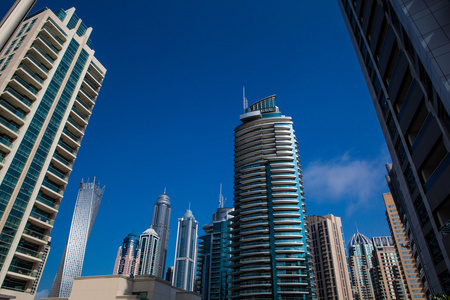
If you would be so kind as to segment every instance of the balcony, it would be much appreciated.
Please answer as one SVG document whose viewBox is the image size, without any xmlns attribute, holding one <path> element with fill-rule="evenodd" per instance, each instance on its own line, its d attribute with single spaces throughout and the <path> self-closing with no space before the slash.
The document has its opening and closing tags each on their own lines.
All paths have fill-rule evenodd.
<svg viewBox="0 0 450 300">
<path fill-rule="evenodd" d="M 67 39 L 66 34 L 53 20 L 49 19 L 45 26 L 42 30 L 41 33 L 45 35 L 47 36 L 45 37 L 51 37 L 51 41 L 54 46 L 61 50 L 64 43 Z"/>
<path fill-rule="evenodd" d="M 32 102 L 32 100 L 20 94 L 16 91 L 10 87 L 7 87 L 4 92 L 2 96 L 2 97 L 14 105 L 20 108 L 24 111 L 28 113 L 30 111 L 30 107 Z"/>
<path fill-rule="evenodd" d="M 23 268 L 16 266 L 11 265 L 7 273 L 8 276 L 18 279 L 27 280 L 35 280 L 37 276 L 37 272 L 33 270 L 28 270 L 30 269 Z"/>
<path fill-rule="evenodd" d="M 74 129 L 78 131 L 81 137 L 84 134 L 85 130 L 85 128 L 80 125 L 75 121 L 69 117 L 67 121 L 68 121 L 68 125 L 69 123 L 73 128 Z"/>
<path fill-rule="evenodd" d="M 48 69 L 50 69 L 52 68 L 54 63 L 54 59 L 52 58 L 42 50 L 36 45 L 35 45 L 31 47 L 30 52 L 38 61 Z"/>
<path fill-rule="evenodd" d="M 83 87 L 85 91 L 86 91 L 93 97 L 94 97 L 98 96 L 99 88 L 97 88 L 85 78 L 82 83 L 83 83 Z"/>
<path fill-rule="evenodd" d="M 67 183 L 69 177 L 62 172 L 58 170 L 54 167 L 51 165 L 50 164 L 49 168 L 46 173 L 49 178 L 50 179 L 56 183 L 63 185 L 67 185 L 68 181 Z"/>
<path fill-rule="evenodd" d="M 0 150 L 4 152 L 5 154 L 9 153 L 12 146 L 12 141 L 8 138 L 5 136 L 0 136 Z M 0 160 L 4 160 L 3 154 L 1 155 L 0 156 Z"/>
<path fill-rule="evenodd" d="M 9 82 L 10 86 L 20 93 L 25 95 L 28 98 L 35 100 L 38 93 L 38 90 L 37 90 L 26 82 L 23 79 L 16 75 L 14 75 L 10 83 Z"/>
<path fill-rule="evenodd" d="M 35 231 L 28 229 L 24 229 L 24 231 L 22 237 L 26 240 L 37 243 L 42 245 L 46 245 L 51 237 L 48 236 Z"/>
<path fill-rule="evenodd" d="M 86 75 L 87 78 L 92 81 L 97 85 L 97 92 L 98 90 L 101 86 L 101 80 L 95 75 L 93 73 L 90 68 L 89 70 L 88 68 Z"/>
<path fill-rule="evenodd" d="M 51 183 L 45 178 L 42 184 L 41 188 L 45 191 L 52 196 L 59 198 L 63 196 L 64 191 L 65 190 L 56 184 Z"/>
<path fill-rule="evenodd" d="M 81 138 L 76 136 L 71 132 L 69 131 L 65 128 L 63 130 L 63 134 L 64 134 L 69 138 L 75 143 L 76 143 L 77 147 L 79 147 L 80 146 Z"/>
<path fill-rule="evenodd" d="M 18 125 L 14 124 L 14 122 L 6 120 L 6 119 L 1 116 L 0 117 L 0 131 L 1 133 L 5 133 L 9 136 L 14 137 L 12 138 L 17 138 L 19 130 L 19 129 Z"/>
<path fill-rule="evenodd" d="M 46 54 L 47 53 L 55 60 L 56 60 L 58 56 L 59 50 L 48 41 L 47 40 L 43 35 L 41 35 L 36 39 L 36 43 L 41 47 L 46 50 Z"/>
<path fill-rule="evenodd" d="M 92 73 L 96 75 L 96 77 L 101 79 L 102 81 L 104 78 L 104 72 L 100 70 L 100 69 L 95 63 L 91 61 L 90 68 L 91 66 L 93 67 L 89 69 Z"/>
<path fill-rule="evenodd" d="M 16 251 L 15 256 L 19 257 L 19 258 L 27 261 L 36 262 L 41 262 L 43 257 L 42 253 L 24 247 L 18 246 L 16 249 Z"/>
<path fill-rule="evenodd" d="M 37 75 L 24 64 L 21 64 L 16 72 L 19 76 L 21 78 L 27 83 L 33 87 L 36 91 L 38 91 L 43 88 L 42 87 L 43 83 L 44 82 L 42 78 Z"/>
<path fill-rule="evenodd" d="M 78 96 L 79 95 L 81 99 L 86 100 L 87 102 L 92 104 L 93 105 L 94 105 L 96 100 L 95 101 L 94 97 L 90 96 L 83 88 L 84 87 L 80 87 Z"/>
<path fill-rule="evenodd" d="M 64 156 L 69 160 L 73 160 L 76 158 L 77 150 L 74 149 L 65 143 L 61 140 L 58 143 L 58 154 L 62 154 Z"/>
<path fill-rule="evenodd" d="M 85 118 L 87 118 L 91 115 L 92 111 L 92 107 L 90 107 L 86 104 L 78 97 L 77 96 L 75 103 L 74 102 L 74 107 L 75 107 L 81 112 L 83 116 L 88 116 Z"/>
<path fill-rule="evenodd" d="M 72 168 L 73 164 L 72 162 L 66 159 L 57 153 L 54 153 L 54 158 L 56 158 L 56 160 L 62 163 L 66 166 L 70 168 Z"/>
<path fill-rule="evenodd" d="M 38 213 L 36 211 L 32 211 L 30 215 L 29 220 L 30 222 L 42 227 L 47 228 L 53 228 L 54 220 L 53 220 L 46 216 Z"/>
<path fill-rule="evenodd" d="M 27 54 L 22 62 L 22 63 L 28 67 L 34 72 L 36 73 L 43 78 L 47 78 L 49 71 L 49 69 L 42 64 L 35 58 L 30 54 Z"/>
<path fill-rule="evenodd" d="M 84 124 L 87 125 L 88 123 L 89 117 L 86 116 L 78 110 L 73 105 L 71 112 L 71 117 L 75 120 L 79 121 Z M 73 112 L 75 113 L 72 113 Z"/>
<path fill-rule="evenodd" d="M 59 204 L 54 203 L 54 201 L 49 200 L 40 195 L 39 194 L 36 198 L 36 200 L 35 204 L 38 208 L 47 212 L 53 213 L 57 213 L 59 208 Z"/>
<path fill-rule="evenodd" d="M 25 113 L 22 111 L 14 107 L 7 102 L 2 99 L 0 99 L 0 112 L 8 118 L 13 120 L 17 123 L 21 125 L 25 124 L 24 123 L 25 117 Z"/>
</svg>

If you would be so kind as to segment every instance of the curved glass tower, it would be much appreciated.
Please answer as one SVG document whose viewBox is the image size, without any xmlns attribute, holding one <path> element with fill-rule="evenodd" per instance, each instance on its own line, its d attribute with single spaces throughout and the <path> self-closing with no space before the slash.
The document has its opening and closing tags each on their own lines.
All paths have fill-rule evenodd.
<svg viewBox="0 0 450 300">
<path fill-rule="evenodd" d="M 235 129 L 235 167 L 234 208 L 232 224 L 231 292 L 230 299 L 315 299 L 313 284 L 308 235 L 305 224 L 306 220 L 298 147 L 291 118 L 281 114 L 275 102 L 276 96 L 270 96 L 248 107 L 240 118 L 242 124 Z"/>
<path fill-rule="evenodd" d="M 151 227 L 157 234 L 160 239 L 160 248 L 158 257 L 157 262 L 157 269 L 155 275 L 160 278 L 164 278 L 164 274 L 166 262 L 167 253 L 169 236 L 170 228 L 170 213 L 171 215 L 170 199 L 165 192 L 159 196 L 155 205 L 154 204 L 154 208 Z"/>
</svg>

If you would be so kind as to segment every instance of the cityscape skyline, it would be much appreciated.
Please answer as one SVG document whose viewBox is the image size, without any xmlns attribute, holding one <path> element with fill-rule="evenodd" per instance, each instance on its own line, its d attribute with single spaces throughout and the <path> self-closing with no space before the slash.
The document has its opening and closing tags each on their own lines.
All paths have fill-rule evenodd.
<svg viewBox="0 0 450 300">
<path fill-rule="evenodd" d="M 220 83 L 222 95 L 217 99 L 211 99 L 211 93 L 206 97 L 202 93 L 203 88 L 196 84 L 193 88 L 181 89 L 187 91 L 192 99 L 199 99 L 195 105 L 196 109 L 210 110 L 214 118 L 200 118 L 196 121 L 187 119 L 182 115 L 187 108 L 191 111 L 190 106 L 185 106 L 183 102 L 175 101 L 176 106 L 169 104 L 173 102 L 166 99 L 177 99 L 177 94 L 167 90 L 167 81 L 164 85 L 164 91 L 156 89 L 156 83 L 161 84 L 158 80 L 152 88 L 157 91 L 155 99 L 152 103 L 158 111 L 163 112 L 163 118 L 170 117 L 165 130 L 160 130 L 158 123 L 164 124 L 153 112 L 150 116 L 156 120 L 149 122 L 151 127 L 137 128 L 139 134 L 150 129 L 156 129 L 161 132 L 161 136 L 153 134 L 143 140 L 142 144 L 134 137 L 130 142 L 137 143 L 124 158 L 126 163 L 112 173 L 107 165 L 112 161 L 107 149 L 113 149 L 109 146 L 103 150 L 101 144 L 112 145 L 105 139 L 112 139 L 113 135 L 107 129 L 111 127 L 120 129 L 114 130 L 114 136 L 123 138 L 128 134 L 128 130 L 120 130 L 122 114 L 112 113 L 113 109 L 123 110 L 123 104 L 128 102 L 117 102 L 121 96 L 115 96 L 112 92 L 115 84 L 113 72 L 109 71 L 105 85 L 110 88 L 109 96 L 101 94 L 99 103 L 103 104 L 96 106 L 96 116 L 92 121 L 78 159 L 74 168 L 73 178 L 70 182 L 65 197 L 67 202 L 66 207 L 70 206 L 70 187 L 73 195 L 73 182 L 77 180 L 76 174 L 81 177 L 95 174 L 104 180 L 108 187 L 108 195 L 114 194 L 109 203 L 104 204 L 105 212 L 100 211 L 97 225 L 101 224 L 99 228 L 95 228 L 93 234 L 98 231 L 98 240 L 92 241 L 93 245 L 98 245 L 111 242 L 103 240 L 100 233 L 105 230 L 112 230 L 117 232 L 117 236 L 113 237 L 111 252 L 106 254 L 110 261 L 96 270 L 86 270 L 87 274 L 100 274 L 99 272 L 108 275 L 111 271 L 111 262 L 115 258 L 117 247 L 121 242 L 124 236 L 135 228 L 146 228 L 150 223 L 148 213 L 152 208 L 155 197 L 162 192 L 166 185 L 172 201 L 179 207 L 184 206 L 188 201 L 192 202 L 192 209 L 196 215 L 199 215 L 199 222 L 201 226 L 210 222 L 209 217 L 211 212 L 216 210 L 217 186 L 220 182 L 224 182 L 224 194 L 228 199 L 227 206 L 231 206 L 232 198 L 232 136 L 230 129 L 237 125 L 236 115 L 241 114 L 241 88 L 244 83 L 247 88 L 247 96 L 252 103 L 269 94 L 277 93 L 286 112 L 297 120 L 296 124 L 297 134 L 302 150 L 301 155 L 303 163 L 305 183 L 309 181 L 305 190 L 306 194 L 308 214 L 322 214 L 331 213 L 343 217 L 344 233 L 352 231 L 354 218 L 363 220 L 365 218 L 354 214 L 355 209 L 368 215 L 371 209 L 375 208 L 379 211 L 374 217 L 375 223 L 380 224 L 379 229 L 384 228 L 384 232 L 376 231 L 368 227 L 364 231 L 368 236 L 388 234 L 388 229 L 384 217 L 384 209 L 380 192 L 374 191 L 388 192 L 383 176 L 386 173 L 382 164 L 374 168 L 375 163 L 385 163 L 390 161 L 383 149 L 384 145 L 371 105 L 359 68 L 355 63 L 354 67 L 355 73 L 346 80 L 353 82 L 358 79 L 361 84 L 361 88 L 355 89 L 355 83 L 348 89 L 349 93 L 342 93 L 343 82 L 339 82 L 339 78 L 334 79 L 335 83 L 330 82 L 329 87 L 330 91 L 329 95 L 317 88 L 310 91 L 306 90 L 312 82 L 312 78 L 317 75 L 306 62 L 299 60 L 293 50 L 289 50 L 289 55 L 294 55 L 291 62 L 298 70 L 291 69 L 281 78 L 283 82 L 277 80 L 272 76 L 264 78 L 256 76 L 255 70 L 245 72 L 229 85 L 226 76 Z M 317 191 L 317 180 L 319 172 L 323 171 L 326 166 L 331 166 L 331 171 L 336 172 L 338 178 L 344 171 L 360 170 L 365 171 L 374 171 L 381 178 L 367 188 L 371 194 L 357 194 L 362 189 L 355 189 L 355 191 L 344 191 L 350 187 L 346 179 L 340 178 L 341 187 L 326 185 L 325 191 L 336 191 L 340 197 L 335 197 L 326 192 L 322 196 Z M 341 125 L 333 123 L 333 127 L 322 125 L 320 120 L 327 119 L 331 122 L 341 122 L 335 121 L 338 114 L 343 116 L 346 109 L 344 103 L 336 104 L 330 103 L 330 111 L 335 111 L 330 115 L 327 110 L 318 115 L 314 113 L 314 109 L 309 109 L 307 103 L 319 102 L 331 99 L 338 89 L 342 94 L 336 102 L 344 102 L 353 97 L 356 104 L 346 112 L 366 110 L 369 114 L 360 116 L 355 116 L 351 123 L 364 123 L 369 119 L 375 120 L 369 127 L 359 126 L 358 130 L 350 128 L 345 132 L 352 137 L 352 130 L 362 133 L 360 138 L 352 138 L 344 142 L 337 141 L 346 139 L 342 135 L 342 128 L 350 124 L 343 121 Z M 128 174 L 135 172 L 130 166 L 136 166 L 134 156 L 140 156 L 136 149 L 142 148 L 151 147 L 152 143 L 149 141 L 162 142 L 165 153 L 153 150 L 151 156 L 156 157 L 157 161 L 153 158 L 148 165 L 150 172 L 159 173 L 159 179 L 155 180 L 152 174 L 145 173 L 147 177 L 138 178 L 138 182 L 133 184 L 142 185 L 149 187 L 143 192 L 142 188 L 138 193 L 125 188 L 126 177 L 120 176 L 113 178 L 105 173 Z M 34 11 L 46 5 L 55 11 L 61 7 L 67 9 L 76 5 L 77 12 L 86 23 L 93 27 L 95 36 L 93 46 L 100 60 L 108 67 L 113 64 L 108 65 L 107 61 L 113 62 L 114 56 L 105 58 L 101 55 L 109 56 L 103 52 L 106 47 L 99 39 L 101 30 L 105 30 L 105 24 L 99 24 L 93 17 L 89 20 L 90 9 L 84 8 L 84 3 L 73 3 L 61 1 L 57 3 L 49 1 L 39 1 L 35 6 Z M 182 159 L 186 164 L 188 160 L 195 160 L 198 170 L 190 179 L 190 184 L 182 183 L 178 178 L 190 177 L 185 174 L 192 174 L 192 170 L 187 173 L 182 169 L 177 176 L 170 175 L 174 170 L 170 163 L 170 157 L 180 156 L 179 150 L 174 150 L 179 142 L 185 145 Z M 251 54 L 247 52 L 242 56 L 238 56 L 233 65 L 241 62 L 245 59 L 252 57 L 250 65 L 243 65 L 242 69 L 248 69 L 258 61 L 264 61 L 272 51 L 278 51 L 280 57 L 275 57 L 278 64 L 286 68 L 287 61 L 280 58 L 286 44 L 282 43 L 276 47 L 268 47 L 265 52 Z M 58 256 L 58 252 L 62 253 L 61 248 L 58 244 L 58 232 L 64 231 L 64 214 L 67 215 L 68 208 L 64 211 L 62 206 L 60 214 L 57 218 L 53 242 L 52 253 L 49 257 Z M 222 123 L 221 128 L 213 136 L 206 134 L 207 140 L 196 139 L 194 128 L 201 128 L 198 122 L 210 122 L 211 129 L 217 129 L 217 122 Z M 139 221 L 134 224 L 127 223 L 129 227 L 122 225 L 117 227 L 108 220 L 108 216 L 112 211 L 117 215 L 122 214 L 132 215 Z M 246 14 L 251 10 L 256 10 L 257 21 L 261 22 L 266 12 L 273 8 L 268 1 L 259 6 L 254 3 L 244 5 L 242 14 Z M 120 206 L 120 202 L 125 199 L 140 199 L 136 203 L 142 202 L 146 204 L 142 210 L 147 210 L 147 218 L 142 212 L 135 212 L 136 208 Z M 292 29 L 293 25 L 298 25 L 290 13 L 291 19 L 286 19 L 285 23 L 280 22 L 282 14 L 287 14 L 288 7 L 280 4 L 279 15 L 275 23 Z M 332 10 L 328 9 L 324 16 L 340 22 L 339 26 L 344 27 L 335 2 L 330 1 L 327 5 L 335 6 Z M 238 37 L 241 41 L 244 37 L 249 45 L 244 49 L 251 49 L 255 45 L 264 45 L 256 39 L 247 40 L 250 31 L 246 31 L 244 35 Z M 332 39 L 346 38 L 347 44 L 349 41 L 344 28 L 333 28 L 334 32 L 338 31 L 341 35 Z M 184 134 L 186 138 L 178 140 L 176 144 L 167 139 L 161 140 L 162 135 L 173 136 L 179 138 Z M 273 40 L 278 32 L 270 31 L 263 34 L 258 33 L 257 38 L 261 38 L 268 34 L 268 40 Z M 214 108 L 216 102 L 219 103 L 223 98 L 231 107 L 222 107 L 220 111 Z M 177 2 L 178 8 L 175 12 L 177 16 L 189 8 Z M 137 94 L 126 99 L 137 99 L 133 107 L 138 107 L 143 104 Z M 180 84 L 183 80 L 188 81 L 185 73 L 181 73 L 176 84 Z M 44 272 L 44 277 L 54 271 L 49 263 Z M 169 243 L 169 253 L 174 251 L 173 234 Z M 177 124 L 187 124 L 186 128 L 179 127 L 169 121 L 178 119 Z M 129 120 L 141 119 L 143 115 L 138 111 L 133 112 L 138 115 Z M 206 9 L 212 9 L 216 17 L 220 9 L 209 6 Z M 251 30 L 255 30 L 255 27 L 249 24 L 250 20 L 246 19 L 245 24 Z M 356 97 L 358 93 L 366 95 L 367 103 L 363 106 L 364 97 Z M 347 53 L 352 61 L 356 63 L 353 52 L 349 51 Z M 202 147 L 206 147 L 201 155 L 193 152 Z M 198 28 L 198 24 L 193 24 L 196 34 L 203 33 Z M 302 109 L 296 108 L 295 101 L 284 99 L 298 99 L 298 107 L 305 105 Z M 301 14 L 300 6 L 294 5 L 294 12 Z M 178 208 L 171 213 L 179 216 L 182 209 Z M 88 250 L 86 260 L 93 259 L 95 254 L 90 254 Z M 300 49 L 298 43 L 293 41 L 292 49 Z M 200 64 L 203 72 L 208 66 L 204 62 Z M 340 206 L 351 207 L 347 210 L 336 210 Z M 204 61 L 213 60 L 211 56 L 206 55 L 203 59 Z M 217 162 L 217 158 L 221 158 L 226 167 Z M 334 64 L 330 67 L 335 71 L 340 68 Z M 207 12 L 195 6 L 200 14 Z M 232 14 L 233 10 L 229 8 L 225 10 L 228 14 Z M 378 132 L 378 136 L 369 134 L 364 132 Z M 200 174 L 205 173 L 213 175 L 206 178 Z M 216 26 L 220 25 L 207 18 L 209 22 Z M 312 171 L 308 180 L 308 165 Z M 301 39 L 296 31 L 294 39 Z M 271 63 L 265 66 L 275 70 Z M 209 88 L 216 88 L 219 86 L 215 83 Z M 313 40 L 313 49 L 317 49 L 314 44 L 319 42 Z M 201 198 L 197 196 L 196 192 L 202 192 Z M 172 219 L 171 229 L 176 228 Z M 341 49 L 337 49 L 335 55 L 340 54 Z M 351 203 L 356 203 L 360 206 L 350 206 Z M 173 257 L 168 256 L 167 260 L 171 262 Z M 292 82 L 287 82 L 290 77 L 294 78 Z M 168 7 L 162 7 L 166 14 Z M 306 63 L 299 69 L 299 63 Z M 108 24 L 108 28 L 113 28 L 113 24 Z M 349 46 L 342 42 L 339 46 Z M 198 72 L 194 72 L 193 76 L 199 76 Z M 370 180 L 376 177 L 363 177 Z M 200 82 L 207 83 L 203 77 Z M 358 180 L 356 187 L 362 185 Z M 224 66 L 220 65 L 220 70 L 224 70 Z M 114 192 L 110 192 L 110 187 L 114 188 Z M 119 210 L 113 208 L 114 206 L 122 208 Z M 230 39 L 230 31 L 226 37 Z M 104 86 L 101 93 L 106 92 Z M 290 92 L 294 96 L 286 96 Z M 329 171 L 326 175 L 334 175 Z M 304 71 L 308 76 L 301 75 Z M 330 63 L 330 57 L 325 60 Z M 280 75 L 281 69 L 276 69 Z M 358 199 L 354 202 L 355 194 Z M 102 40 L 110 37 L 106 35 Z M 190 105 L 193 101 L 186 101 Z M 218 47 L 217 40 L 213 39 Z M 97 113 L 100 115 L 97 122 Z M 209 152 L 215 155 L 204 154 Z M 341 200 L 346 197 L 350 200 Z M 161 41 L 159 34 L 157 40 Z M 189 185 L 194 188 L 187 189 Z M 154 70 L 159 70 L 157 65 Z M 150 187 L 147 182 L 152 182 Z M 164 96 L 164 92 L 170 94 Z M 168 115 L 170 111 L 174 115 Z M 308 136 L 308 132 L 314 133 Z M 365 146 L 358 148 L 360 144 Z M 357 180 L 354 176 L 351 180 Z M 187 54 L 192 55 L 190 50 Z M 329 198 L 328 202 L 323 199 Z M 173 67 L 170 74 L 174 72 Z M 190 131 L 194 136 L 188 134 Z M 194 146 L 195 142 L 200 144 Z M 178 110 L 174 109 L 179 105 Z M 204 214 L 205 218 L 200 219 Z M 273 81 L 273 85 L 268 83 Z M 300 113 L 305 108 L 305 112 Z M 98 137 L 98 142 L 94 141 Z M 330 178 L 325 175 L 325 179 Z M 346 240 L 350 239 L 346 235 Z M 114 169 L 118 168 L 117 164 Z M 156 43 L 152 48 L 156 47 Z"/>
</svg>

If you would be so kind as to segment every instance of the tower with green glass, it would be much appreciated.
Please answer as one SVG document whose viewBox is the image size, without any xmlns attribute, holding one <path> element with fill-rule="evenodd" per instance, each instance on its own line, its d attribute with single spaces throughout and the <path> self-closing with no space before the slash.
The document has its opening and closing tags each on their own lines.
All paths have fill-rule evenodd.
<svg viewBox="0 0 450 300">
<path fill-rule="evenodd" d="M 293 127 L 293 123 L 290 117 L 282 115 L 275 103 L 277 97 L 271 96 L 245 108 L 245 113 L 240 116 L 241 124 L 235 130 L 235 143 L 234 208 L 232 221 L 230 287 L 230 299 L 315 299 L 315 293 L 312 272 L 312 266 L 306 221 L 307 221 L 298 146 Z"/>
<path fill-rule="evenodd" d="M 33 299 L 40 279 L 50 245 L 50 233 L 79 148 L 105 75 L 106 70 L 94 56 L 89 37 L 92 31 L 75 14 L 75 8 L 54 13 L 46 8 L 24 19 L 17 27 L 0 54 L 0 287 L 0 294 L 15 297 L 19 299 Z"/>
</svg>

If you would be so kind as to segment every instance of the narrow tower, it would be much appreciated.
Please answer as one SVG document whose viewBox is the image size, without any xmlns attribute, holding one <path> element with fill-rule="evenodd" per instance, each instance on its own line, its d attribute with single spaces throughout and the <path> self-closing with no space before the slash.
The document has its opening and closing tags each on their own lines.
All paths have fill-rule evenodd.
<svg viewBox="0 0 450 300">
<path fill-rule="evenodd" d="M 123 240 L 123 244 L 119 248 L 114 268 L 113 274 L 127 276 L 132 278 L 136 275 L 138 270 L 140 253 L 139 248 L 139 237 L 135 233 L 131 233 Z"/>
<path fill-rule="evenodd" d="M 194 287 L 197 255 L 197 239 L 198 223 L 195 219 L 190 209 L 188 209 L 182 218 L 178 218 L 178 226 L 176 246 L 174 265 L 174 275 L 172 281 L 173 286 L 189 291 L 193 291 Z"/>
<path fill-rule="evenodd" d="M 235 130 L 235 164 L 234 209 L 232 221 L 231 268 L 230 299 L 303 299 L 315 299 L 314 289 L 312 281 L 309 243 L 307 239 L 306 214 L 298 147 L 291 118 L 281 114 L 275 102 L 276 96 L 270 96 L 248 107 L 240 118 L 242 122 Z"/>
<path fill-rule="evenodd" d="M 159 238 L 160 248 L 158 257 L 157 261 L 157 265 L 156 276 L 163 279 L 164 275 L 167 253 L 170 227 L 170 213 L 171 215 L 170 199 L 165 192 L 159 196 L 154 207 L 151 228 L 155 231 Z"/>
<path fill-rule="evenodd" d="M 158 269 L 158 265 L 157 265 L 161 251 L 160 250 L 160 239 L 155 231 L 151 228 L 149 228 L 140 235 L 139 240 L 140 255 L 139 260 L 138 275 L 150 275 L 157 276 Z"/>
<path fill-rule="evenodd" d="M 60 265 L 48 297 L 69 297 L 71 292 L 74 278 L 81 276 L 82 269 L 86 245 L 95 220 L 104 191 L 104 187 L 100 189 L 100 185 L 94 181 L 91 183 L 81 183 L 76 202 L 68 239 Z"/>
</svg>

